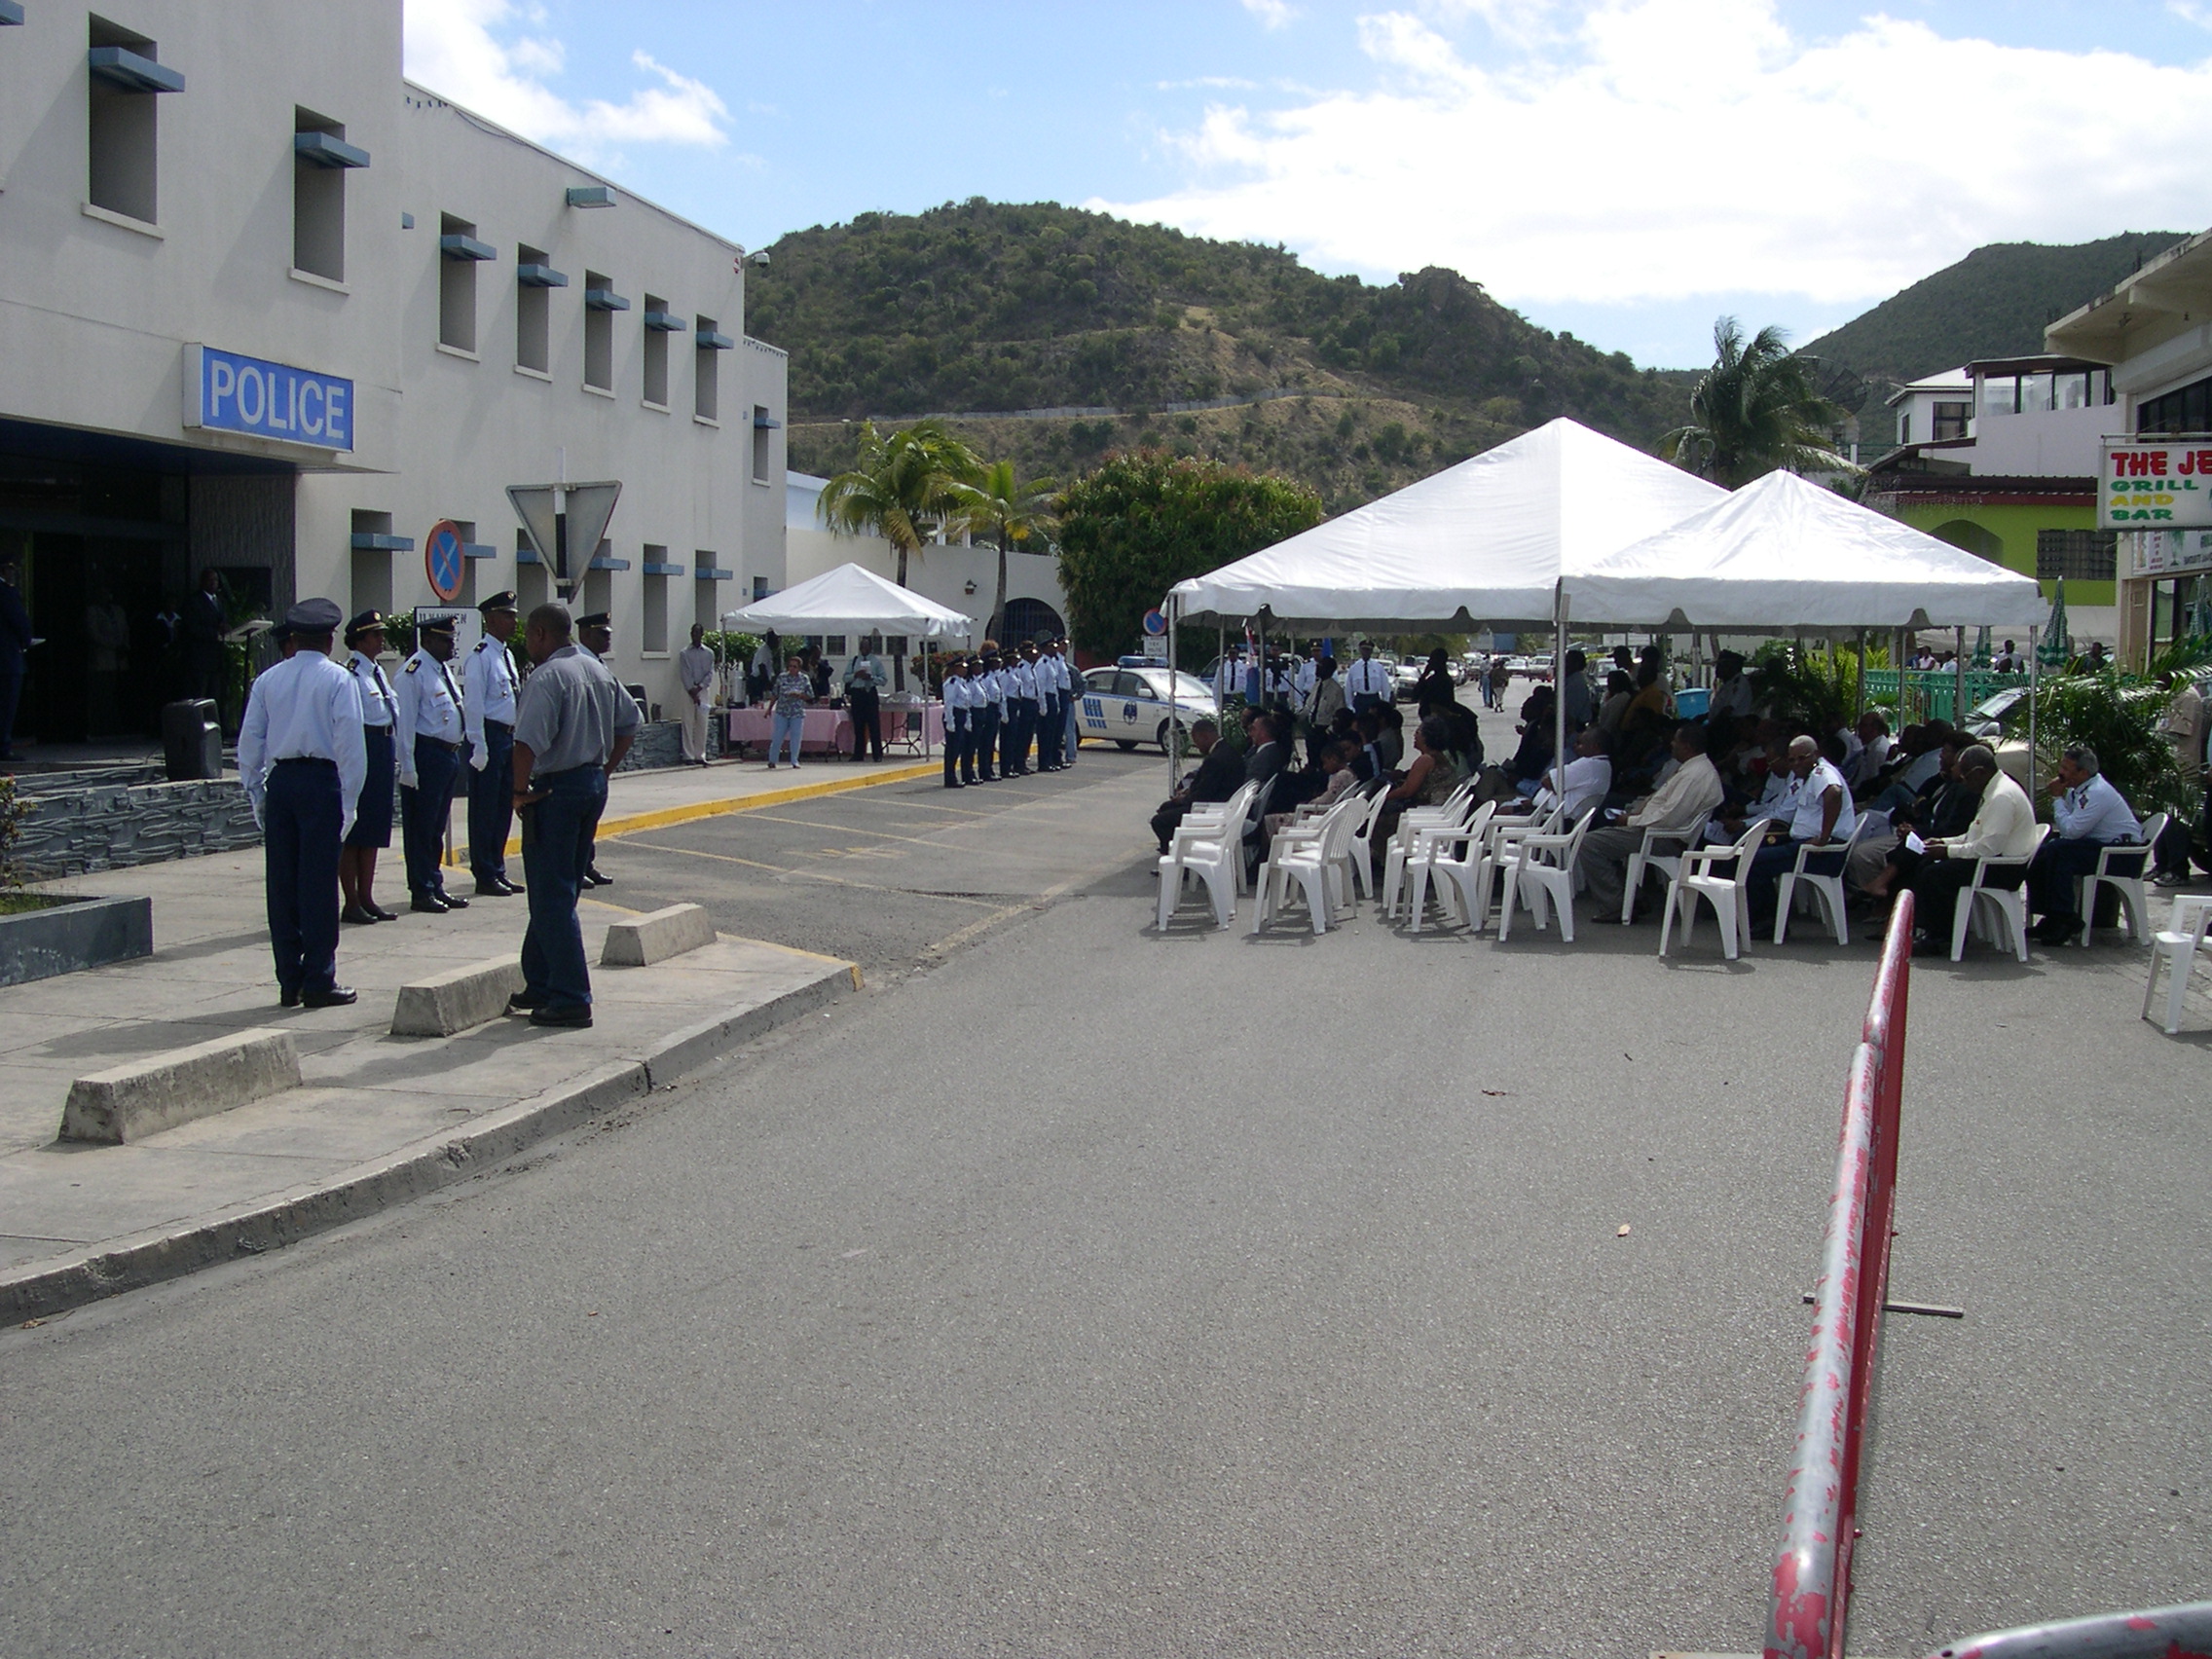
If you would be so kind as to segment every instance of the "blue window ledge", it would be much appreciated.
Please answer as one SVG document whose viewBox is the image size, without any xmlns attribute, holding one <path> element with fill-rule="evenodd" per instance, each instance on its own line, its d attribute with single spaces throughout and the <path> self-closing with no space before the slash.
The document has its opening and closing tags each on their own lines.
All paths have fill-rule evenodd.
<svg viewBox="0 0 2212 1659">
<path fill-rule="evenodd" d="M 448 234 L 439 236 L 438 245 L 442 254 L 448 259 L 483 262 L 497 260 L 497 251 L 491 245 L 468 236 L 456 234 Z"/>
<path fill-rule="evenodd" d="M 616 203 L 611 188 L 604 185 L 571 187 L 567 189 L 565 199 L 568 206 L 580 208 L 610 207 Z"/>
<path fill-rule="evenodd" d="M 648 575 L 659 575 L 664 576 L 687 574 L 687 567 L 675 563 L 645 561 L 642 565 L 642 573 Z"/>
<path fill-rule="evenodd" d="M 0 26 L 22 25 L 25 20 L 23 9 L 18 0 L 0 0 Z"/>
<path fill-rule="evenodd" d="M 695 343 L 699 348 L 719 350 L 733 350 L 735 342 L 731 337 L 716 331 L 702 328 L 695 332 Z"/>
<path fill-rule="evenodd" d="M 702 563 L 695 567 L 694 574 L 697 579 L 706 580 L 735 580 L 735 573 L 730 571 L 717 568 L 707 563 Z"/>
<path fill-rule="evenodd" d="M 682 332 L 685 325 L 683 318 L 663 311 L 647 311 L 642 314 L 644 325 L 649 330 L 667 333 Z"/>
<path fill-rule="evenodd" d="M 492 559 L 498 557 L 500 549 L 495 544 L 463 542 L 461 545 L 464 557 L 471 560 Z"/>
<path fill-rule="evenodd" d="M 606 288 L 595 288 L 585 290 L 586 309 L 609 312 L 627 311 L 630 307 L 630 301 L 613 290 Z"/>
<path fill-rule="evenodd" d="M 588 569 L 596 571 L 626 571 L 631 569 L 631 561 L 607 555 L 593 557 Z"/>
<path fill-rule="evenodd" d="M 90 49 L 88 60 L 90 70 L 93 77 L 128 92 L 150 93 L 181 92 L 186 87 L 182 74 L 129 49 L 110 46 Z"/>
<path fill-rule="evenodd" d="M 380 533 L 355 532 L 350 535 L 350 548 L 359 551 L 413 551 L 417 544 L 413 537 Z"/>
<path fill-rule="evenodd" d="M 518 566 L 538 566 L 545 563 L 534 548 L 524 547 L 516 549 L 515 559 Z"/>
<path fill-rule="evenodd" d="M 327 168 L 365 168 L 371 166 L 371 156 L 366 150 L 350 145 L 329 133 L 320 131 L 299 131 L 294 134 L 294 151 L 298 158 Z"/>
<path fill-rule="evenodd" d="M 525 263 L 517 266 L 517 280 L 521 285 L 545 288 L 566 287 L 570 281 L 568 275 L 542 263 Z"/>
<path fill-rule="evenodd" d="M 772 416 L 757 413 L 754 418 L 752 424 L 756 429 L 782 429 L 785 424 Z"/>
</svg>

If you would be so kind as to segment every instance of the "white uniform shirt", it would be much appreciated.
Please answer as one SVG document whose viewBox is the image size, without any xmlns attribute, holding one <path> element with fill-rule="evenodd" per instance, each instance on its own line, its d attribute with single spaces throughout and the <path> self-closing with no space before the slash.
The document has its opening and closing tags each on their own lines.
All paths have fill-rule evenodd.
<svg viewBox="0 0 2212 1659">
<path fill-rule="evenodd" d="M 1353 659 L 1346 677 L 1346 689 L 1348 700 L 1355 701 L 1361 694 L 1373 694 L 1388 702 L 1391 695 L 1390 671 L 1376 659 Z"/>
<path fill-rule="evenodd" d="M 1315 659 L 1309 657 L 1300 661 L 1295 675 L 1294 689 L 1301 702 L 1309 694 L 1318 679 L 1318 672 Z"/>
<path fill-rule="evenodd" d="M 358 686 L 362 719 L 365 726 L 391 728 L 396 721 L 396 699 L 389 681 L 377 661 L 357 650 L 350 652 L 347 668 Z"/>
<path fill-rule="evenodd" d="M 948 729 L 963 729 L 966 723 L 962 718 L 975 706 L 976 694 L 973 682 L 961 675 L 947 675 L 942 682 L 942 700 L 945 712 L 945 722 Z"/>
<path fill-rule="evenodd" d="M 1712 690 L 1709 702 L 1709 715 L 1728 715 L 1739 718 L 1750 715 L 1751 708 L 1751 687 L 1748 677 L 1740 672 L 1731 680 L 1716 682 Z"/>
<path fill-rule="evenodd" d="M 1006 705 L 1011 689 L 1007 672 L 1004 668 L 986 672 L 977 682 L 981 686 L 984 701 L 992 705 L 999 716 L 1004 717 Z"/>
<path fill-rule="evenodd" d="M 2139 839 L 2141 827 L 2125 799 L 2101 772 L 2053 799 L 2052 816 L 2058 836 L 2065 839 L 2089 841 L 2100 844 L 2131 843 Z"/>
<path fill-rule="evenodd" d="M 401 784 L 416 788 L 414 741 L 419 734 L 457 744 L 463 740 L 464 732 L 460 689 L 448 667 L 420 646 L 407 662 L 397 682 L 395 744 Z"/>
<path fill-rule="evenodd" d="M 1828 832 L 1830 840 L 1843 841 L 1851 835 L 1856 826 L 1857 815 L 1849 790 L 1840 771 L 1825 757 L 1816 761 L 1814 769 L 1803 781 L 1796 794 L 1790 825 L 1790 836 L 1797 840 L 1812 840 L 1821 836 L 1825 813 L 1825 794 L 1831 789 L 1840 793 L 1840 805 L 1834 825 Z"/>
<path fill-rule="evenodd" d="M 704 645 L 685 646 L 677 659 L 681 686 L 702 706 L 707 700 L 702 694 L 713 684 L 716 675 L 716 662 L 713 651 Z"/>
<path fill-rule="evenodd" d="M 1037 700 L 1039 690 L 1033 666 L 1026 660 L 1018 660 L 1009 672 L 1011 679 L 1010 695 L 1018 700 Z"/>
<path fill-rule="evenodd" d="M 461 679 L 463 694 L 465 734 L 473 750 L 471 764 L 480 771 L 489 758 L 483 728 L 487 720 L 513 726 L 519 686 L 510 651 L 504 644 L 488 635 L 476 645 L 461 664 Z"/>
<path fill-rule="evenodd" d="M 1547 812 L 1564 801 L 1567 826 L 1571 827 L 1589 808 L 1601 804 L 1611 788 L 1612 762 L 1604 756 L 1578 756 L 1568 762 L 1565 770 L 1563 794 L 1561 773 L 1556 767 L 1547 772 L 1545 779 L 1534 799 L 1539 810 Z"/>
<path fill-rule="evenodd" d="M 341 837 L 350 830 L 367 772 L 359 689 L 355 678 L 320 650 L 301 650 L 289 659 L 278 661 L 255 680 L 241 721 L 238 747 L 239 769 L 257 826 L 263 826 L 268 776 L 276 761 L 294 758 L 328 759 L 337 764 L 342 805 Z"/>
</svg>

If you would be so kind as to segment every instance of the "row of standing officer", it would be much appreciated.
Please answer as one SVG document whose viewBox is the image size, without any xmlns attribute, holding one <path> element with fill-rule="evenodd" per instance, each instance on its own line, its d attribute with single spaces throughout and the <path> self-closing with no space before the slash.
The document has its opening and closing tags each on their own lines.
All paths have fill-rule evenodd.
<svg viewBox="0 0 2212 1659">
<path fill-rule="evenodd" d="M 1002 654 L 990 640 L 977 655 L 948 659 L 943 683 L 945 719 L 944 786 L 951 789 L 1029 774 L 1030 748 L 1037 747 L 1037 771 L 1056 771 L 1073 764 L 1076 751 L 1076 681 L 1065 639 L 1024 644 Z"/>
</svg>

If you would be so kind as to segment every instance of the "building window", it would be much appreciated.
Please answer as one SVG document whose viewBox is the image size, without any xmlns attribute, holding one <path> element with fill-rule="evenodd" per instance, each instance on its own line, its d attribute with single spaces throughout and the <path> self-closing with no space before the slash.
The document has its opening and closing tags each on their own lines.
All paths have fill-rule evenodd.
<svg viewBox="0 0 2212 1659">
<path fill-rule="evenodd" d="M 390 611 L 393 601 L 393 554 L 390 549 L 354 546 L 351 552 L 350 586 L 351 612 L 367 610 Z M 350 515 L 350 529 L 356 540 L 365 536 L 389 537 L 392 533 L 392 517 L 390 513 L 354 510 Z"/>
<path fill-rule="evenodd" d="M 94 16 L 89 23 L 90 63 L 88 197 L 92 205 L 150 225 L 158 219 L 158 93 L 182 90 L 182 78 L 159 65 L 155 42 Z"/>
<path fill-rule="evenodd" d="M 345 143 L 345 125 L 296 106 L 293 169 L 294 233 L 293 269 L 342 283 L 346 274 L 346 180 L 350 169 L 368 165 L 367 153 Z"/>
<path fill-rule="evenodd" d="M 1909 409 L 1899 413 L 1899 441 L 1902 445 L 1912 443 L 1912 421 Z"/>
<path fill-rule="evenodd" d="M 2116 578 L 2117 533 L 2112 531 L 2077 530 L 2041 530 L 2037 536 L 2036 573 L 2039 580 L 2071 580 L 2111 581 Z"/>
<path fill-rule="evenodd" d="M 645 332 L 643 342 L 643 400 L 649 405 L 665 408 L 668 402 L 668 330 L 664 325 L 668 319 L 667 303 L 662 297 L 646 294 L 645 298 Z"/>
<path fill-rule="evenodd" d="M 1041 601 L 1026 598 L 1010 600 L 1006 608 L 1003 638 L 1011 642 L 1017 642 L 1058 637 L 1065 632 L 1064 623 L 1052 608 Z"/>
<path fill-rule="evenodd" d="M 538 557 L 526 533 L 518 528 L 515 535 L 516 590 L 518 608 L 525 617 L 537 606 L 546 603 L 552 596 L 551 571 Z"/>
<path fill-rule="evenodd" d="M 643 652 L 665 653 L 669 649 L 668 627 L 667 575 L 648 572 L 643 576 L 640 645 Z M 665 563 L 665 549 L 648 545 L 644 550 L 646 563 Z"/>
<path fill-rule="evenodd" d="M 764 485 L 771 481 L 771 418 L 767 407 L 756 405 L 753 411 L 752 435 L 752 482 Z"/>
<path fill-rule="evenodd" d="M 476 350 L 477 303 L 476 259 L 473 254 L 475 224 L 441 214 L 439 293 L 440 297 L 439 344 L 469 354 Z"/>
<path fill-rule="evenodd" d="M 593 388 L 609 391 L 613 390 L 613 314 L 611 310 L 593 303 L 591 296 L 598 293 L 612 293 L 612 281 L 603 274 L 587 271 L 585 277 L 586 297 L 584 384 Z"/>
<path fill-rule="evenodd" d="M 572 602 L 572 613 L 583 615 L 605 612 L 611 618 L 613 608 L 611 596 L 612 572 L 603 569 L 586 568 L 579 590 L 582 596 L 580 602 Z"/>
<path fill-rule="evenodd" d="M 719 420 L 719 350 L 712 342 L 717 333 L 718 319 L 702 315 L 695 319 L 695 347 L 694 416 L 706 420 Z"/>
<path fill-rule="evenodd" d="M 2136 430 L 2140 433 L 2195 433 L 2212 431 L 2212 379 L 2204 379 L 2146 401 L 2138 405 Z"/>
<path fill-rule="evenodd" d="M 1936 442 L 1964 439 L 1968 436 L 1968 426 L 1972 412 L 1971 401 L 1937 402 L 1933 405 L 1933 438 Z"/>
<path fill-rule="evenodd" d="M 515 356 L 516 366 L 539 373 L 550 372 L 550 289 L 565 283 L 567 278 L 549 268 L 544 251 L 525 244 L 517 247 L 517 310 Z"/>
</svg>

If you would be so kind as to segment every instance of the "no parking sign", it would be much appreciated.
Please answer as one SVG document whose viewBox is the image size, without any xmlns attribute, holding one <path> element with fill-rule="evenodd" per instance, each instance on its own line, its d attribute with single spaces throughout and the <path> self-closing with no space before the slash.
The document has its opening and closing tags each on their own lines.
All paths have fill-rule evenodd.
<svg viewBox="0 0 2212 1659">
<path fill-rule="evenodd" d="M 441 520 L 431 528 L 424 541 L 424 563 L 426 578 L 433 593 L 441 602 L 451 605 L 461 593 L 466 566 L 464 547 L 458 527 L 451 520 Z"/>
</svg>

